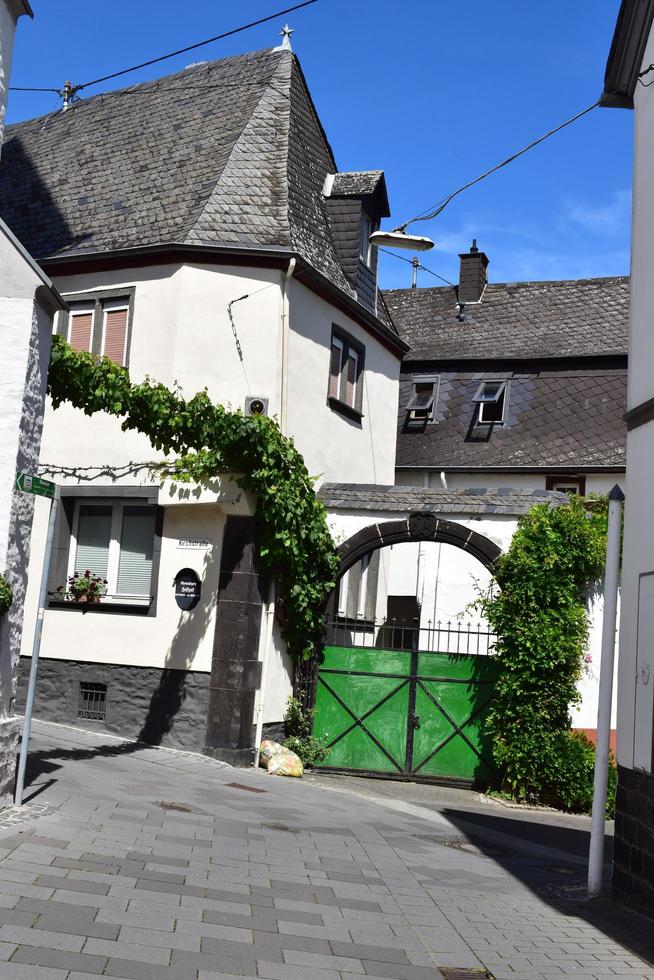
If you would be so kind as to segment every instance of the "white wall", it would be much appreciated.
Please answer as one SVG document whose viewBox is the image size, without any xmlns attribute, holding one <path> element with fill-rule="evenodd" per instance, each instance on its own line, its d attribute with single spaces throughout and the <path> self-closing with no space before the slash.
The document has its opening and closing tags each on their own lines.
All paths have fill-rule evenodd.
<svg viewBox="0 0 654 980">
<path fill-rule="evenodd" d="M 492 576 L 480 562 L 466 552 L 451 545 L 432 542 L 407 542 L 382 549 L 377 599 L 377 616 L 380 620 L 386 616 L 386 599 L 388 595 L 418 596 L 421 602 L 420 630 L 434 629 L 440 619 L 443 629 L 450 620 L 454 630 L 460 617 L 462 629 L 469 622 L 475 630 L 479 624 L 482 631 L 489 628 L 481 614 L 468 607 L 490 583 Z M 586 665 L 578 686 L 582 703 L 572 709 L 572 723 L 575 728 L 596 729 L 603 605 L 602 594 L 589 599 L 589 638 L 587 654 L 591 659 Z M 482 519 L 443 514 L 438 515 L 468 527 L 489 538 L 506 552 L 517 525 L 517 517 L 497 516 Z M 348 512 L 339 510 L 329 513 L 329 525 L 335 540 L 340 544 L 363 527 L 389 520 L 397 519 L 399 515 L 374 512 Z M 430 637 L 441 647 L 457 641 L 444 632 Z M 611 727 L 615 727 L 617 699 L 614 695 Z M 421 644 L 428 642 L 429 634 L 425 632 L 421 637 Z"/>
<path fill-rule="evenodd" d="M 654 725 L 654 709 L 652 691 L 654 687 L 654 657 L 651 633 L 651 591 L 647 574 L 654 572 L 654 527 L 652 521 L 652 488 L 654 484 L 654 423 L 650 421 L 627 434 L 627 468 L 622 580 L 622 610 L 620 624 L 620 657 L 619 661 L 617 754 L 620 765 L 652 771 L 652 737 Z M 652 257 L 654 241 L 654 187 L 651 177 L 654 154 L 654 88 L 637 85 L 634 94 L 635 112 L 631 271 L 628 409 L 633 408 L 654 397 L 654 339 L 652 333 Z M 643 67 L 654 61 L 654 31 L 649 38 L 643 58 Z"/>
<path fill-rule="evenodd" d="M 281 415 L 281 350 L 282 274 L 277 271 L 230 266 L 166 265 L 122 272 L 118 271 L 57 278 L 56 286 L 69 300 L 79 293 L 136 287 L 129 359 L 130 376 L 137 382 L 147 376 L 166 384 L 178 383 L 187 397 L 206 387 L 212 399 L 230 409 L 243 408 L 246 396 L 268 397 L 270 415 Z M 323 480 L 393 484 L 399 361 L 361 327 L 293 279 L 289 284 L 290 324 L 288 382 L 288 434 L 294 438 L 311 474 Z M 101 462 L 115 466 L 130 460 L 149 460 L 156 457 L 147 439 L 133 432 L 121 433 L 119 420 L 99 414 L 90 419 L 67 405 L 47 413 L 41 460 L 62 465 Z M 360 425 L 332 410 L 327 403 L 327 392 L 332 323 L 355 336 L 366 347 L 363 419 Z M 241 360 L 228 314 L 228 304 L 246 294 L 250 297 L 233 304 L 230 311 L 242 354 Z"/>
<path fill-rule="evenodd" d="M 292 279 L 289 288 L 291 329 L 289 363 L 289 434 L 293 435 L 312 475 L 320 477 L 319 481 L 390 484 L 394 483 L 394 470 L 399 370 L 399 360 L 356 323 Z M 330 407 L 327 400 L 331 333 L 333 324 L 348 332 L 365 347 L 363 418 L 360 424 L 346 418 Z"/>
<path fill-rule="evenodd" d="M 537 472 L 529 473 L 504 473 L 475 471 L 463 472 L 452 472 L 444 471 L 447 487 L 451 489 L 479 488 L 481 487 L 491 489 L 510 487 L 517 490 L 528 489 L 546 490 L 546 474 Z M 442 487 L 440 471 L 416 468 L 410 470 L 396 469 L 395 480 L 396 485 L 438 488 Z M 624 473 L 586 473 L 586 493 L 608 493 L 616 482 L 624 488 Z"/>
</svg>

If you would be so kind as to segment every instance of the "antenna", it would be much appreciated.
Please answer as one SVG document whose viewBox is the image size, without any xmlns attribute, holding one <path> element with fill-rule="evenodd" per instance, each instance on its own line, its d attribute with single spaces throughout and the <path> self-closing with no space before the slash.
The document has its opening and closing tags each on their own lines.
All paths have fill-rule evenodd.
<svg viewBox="0 0 654 980">
<path fill-rule="evenodd" d="M 420 261 L 417 256 L 413 256 L 411 261 L 412 269 L 412 288 L 416 289 L 417 285 L 417 273 L 420 266 Z"/>
</svg>

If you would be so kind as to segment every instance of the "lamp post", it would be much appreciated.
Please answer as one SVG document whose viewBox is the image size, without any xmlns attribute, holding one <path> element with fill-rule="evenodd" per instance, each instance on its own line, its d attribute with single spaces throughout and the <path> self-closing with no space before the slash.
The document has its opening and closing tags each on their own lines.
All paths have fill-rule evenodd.
<svg viewBox="0 0 654 980">
<path fill-rule="evenodd" d="M 392 231 L 377 231 L 371 234 L 369 238 L 369 243 L 373 246 L 385 246 L 393 248 L 409 249 L 415 252 L 426 251 L 432 249 L 435 244 L 432 240 L 426 237 L 407 234 L 403 229 L 398 228 Z"/>
</svg>

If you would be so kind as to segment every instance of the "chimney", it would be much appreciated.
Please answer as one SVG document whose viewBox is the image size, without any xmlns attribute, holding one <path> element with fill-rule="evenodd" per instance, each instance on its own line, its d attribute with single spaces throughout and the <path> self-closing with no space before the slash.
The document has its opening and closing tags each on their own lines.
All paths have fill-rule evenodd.
<svg viewBox="0 0 654 980">
<path fill-rule="evenodd" d="M 460 253 L 460 270 L 458 292 L 458 303 L 475 303 L 480 301 L 487 282 L 487 268 L 489 260 L 485 253 L 478 250 L 476 238 L 473 241 L 469 253 Z"/>
</svg>

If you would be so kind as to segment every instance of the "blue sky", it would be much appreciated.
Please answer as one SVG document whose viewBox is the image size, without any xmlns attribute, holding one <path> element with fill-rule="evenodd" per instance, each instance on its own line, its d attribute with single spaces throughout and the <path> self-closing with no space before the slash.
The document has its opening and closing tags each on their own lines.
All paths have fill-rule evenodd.
<svg viewBox="0 0 654 980">
<path fill-rule="evenodd" d="M 289 16 L 294 45 L 341 170 L 382 168 L 386 174 L 394 224 L 424 210 L 467 181 L 598 98 L 620 0 L 552 0 L 547 4 L 494 0 L 323 0 Z M 622 110 L 599 109 L 456 200 L 434 221 L 414 226 L 437 241 L 436 248 L 423 256 L 424 264 L 447 278 L 456 280 L 459 251 L 466 250 L 474 236 L 489 256 L 491 281 L 620 275 L 628 272 L 633 113 Z M 79 83 L 217 33 L 290 5 L 293 0 L 242 0 L 238 3 L 202 0 L 181 4 L 176 0 L 66 0 L 31 0 L 36 20 L 20 20 L 11 82 L 15 85 L 61 86 L 66 78 Z M 90 90 L 88 94 L 171 73 L 192 62 L 274 45 L 285 18 Z M 56 95 L 9 93 L 8 122 L 48 113 L 59 105 Z M 381 279 L 385 287 L 410 285 L 410 266 L 390 256 L 382 256 Z M 420 273 L 419 285 L 438 285 L 431 275 Z"/>
</svg>

